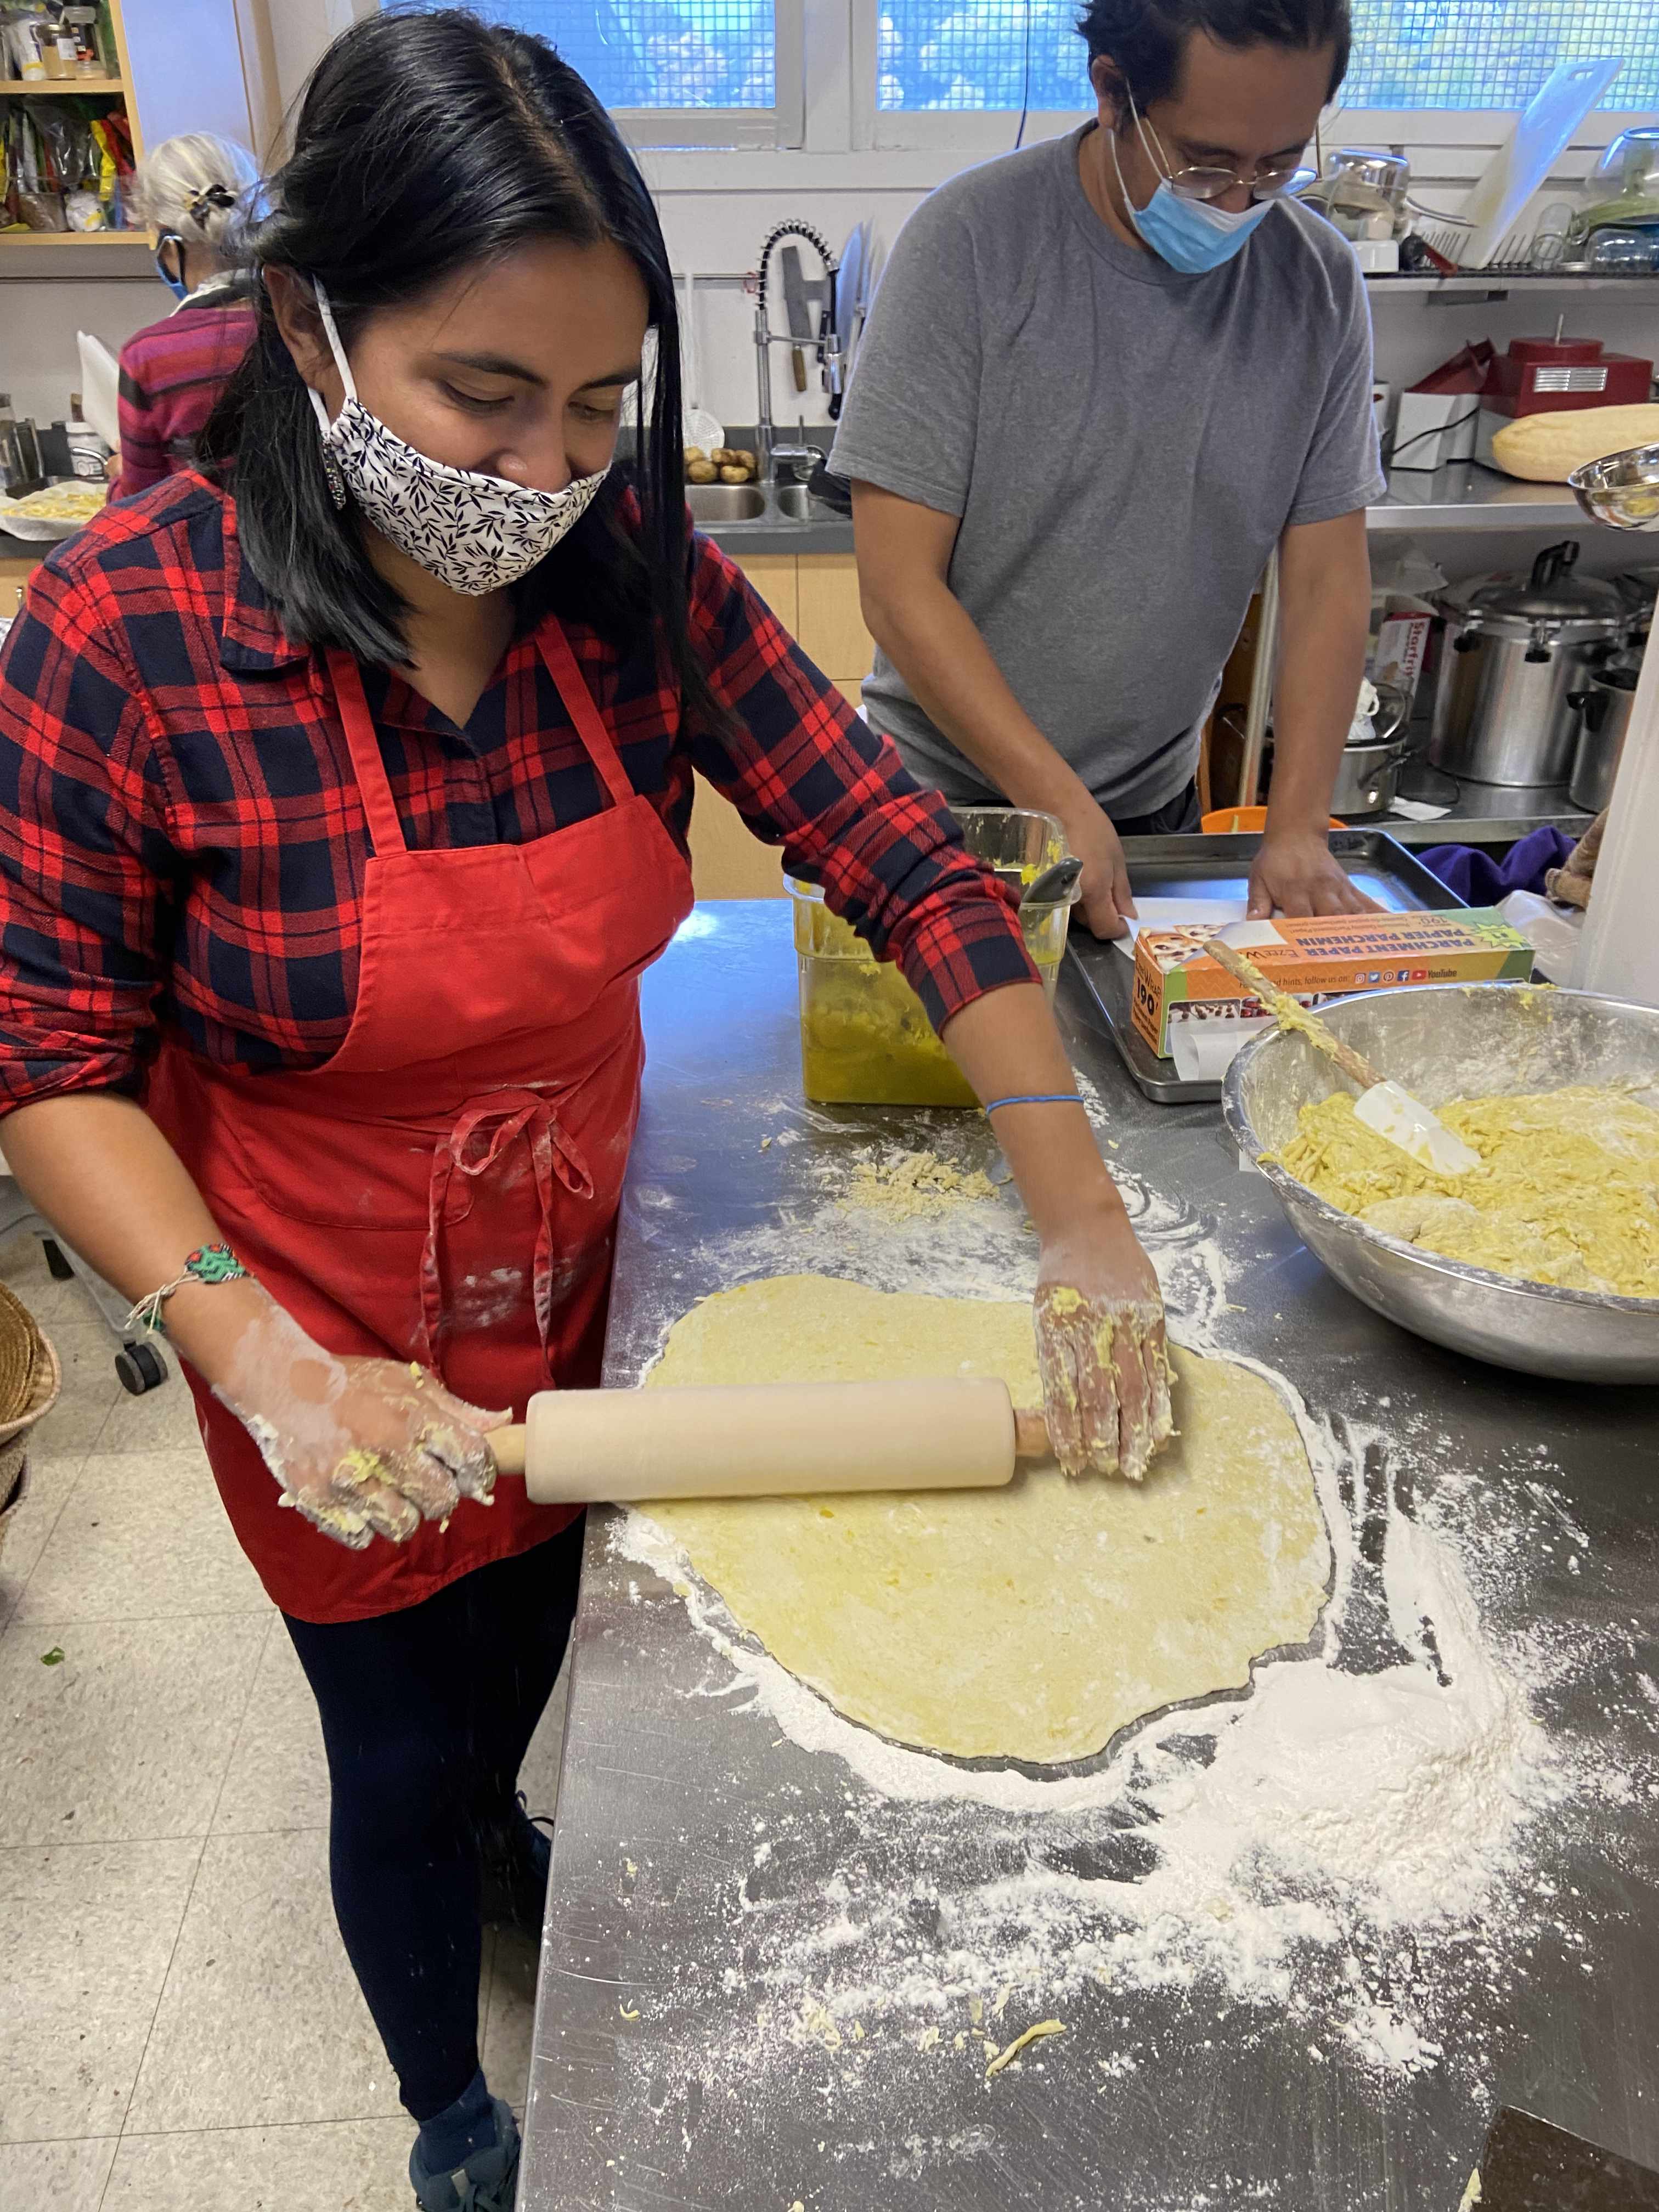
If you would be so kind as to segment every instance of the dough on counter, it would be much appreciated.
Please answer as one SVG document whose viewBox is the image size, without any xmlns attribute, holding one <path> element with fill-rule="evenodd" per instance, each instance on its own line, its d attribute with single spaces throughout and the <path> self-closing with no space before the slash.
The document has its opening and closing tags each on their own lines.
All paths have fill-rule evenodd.
<svg viewBox="0 0 1659 2212">
<path fill-rule="evenodd" d="M 1659 1298 L 1659 1113 L 1618 1088 L 1576 1085 L 1553 1091 L 1455 1101 L 1437 1109 L 1443 1122 L 1482 1156 L 1480 1167 L 1449 1177 L 1428 1170 L 1357 1117 L 1351 1096 L 1340 1091 L 1300 1108 L 1296 1136 L 1277 1155 L 1279 1164 L 1313 1191 L 1374 1229 L 1459 1261 L 1522 1279 L 1632 1297 Z"/>
<path fill-rule="evenodd" d="M 1022 1468 L 1008 1489 L 653 1504 L 641 1510 L 685 1547 L 696 1571 L 774 1656 L 848 1717 L 902 1743 L 963 1757 L 1063 1763 L 1097 1754 L 1121 1728 L 1160 1707 L 1246 1685 L 1252 1658 L 1311 1634 L 1327 1591 L 1332 1556 L 1310 1468 L 1295 1424 L 1273 1387 L 1241 1366 L 1175 1350 L 1176 1436 L 1158 1456 L 1144 1484 L 1064 1476 L 1054 1467 Z M 1029 1304 L 882 1293 L 837 1279 L 800 1273 L 720 1291 L 677 1322 L 645 1386 L 997 1375 L 1019 1405 L 1041 1403 Z"/>
</svg>

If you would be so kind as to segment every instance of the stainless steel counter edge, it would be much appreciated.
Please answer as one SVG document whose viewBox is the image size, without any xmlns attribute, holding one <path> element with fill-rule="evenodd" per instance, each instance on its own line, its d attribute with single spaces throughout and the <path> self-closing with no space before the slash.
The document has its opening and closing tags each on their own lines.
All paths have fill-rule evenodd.
<svg viewBox="0 0 1659 2212">
<path fill-rule="evenodd" d="M 1239 2005 L 1209 1982 L 1188 1990 L 1091 1984 L 1065 1998 L 1067 2035 L 1000 2099 L 968 2067 L 874 2020 L 863 2057 L 781 2033 L 769 1999 L 767 1933 L 781 1915 L 843 1912 L 826 1898 L 964 1893 L 1046 1852 L 1067 1871 L 1135 1879 L 1114 1838 L 946 1798 L 910 1823 L 829 1752 L 807 1752 L 747 1698 L 667 1583 L 612 1549 L 613 1516 L 594 1512 L 586 1547 L 529 2082 L 522 2212 L 772 2212 L 799 2201 L 818 2212 L 1097 2212 L 1267 2205 L 1285 2212 L 1450 2212 L 1498 2104 L 1520 2105 L 1636 2159 L 1659 2164 L 1659 1855 L 1645 1783 L 1541 1819 L 1513 1894 L 1540 1894 L 1535 1935 L 1434 1950 L 1392 1935 L 1366 1973 L 1430 1978 L 1437 2063 L 1369 2085 L 1317 2028 L 1338 2000 L 1343 1958 L 1298 1957 L 1302 2010 Z M 1268 1360 L 1314 1409 L 1386 1431 L 1401 1502 L 1457 1534 L 1463 1557 L 1508 1562 L 1480 1601 L 1492 1638 L 1562 1656 L 1535 1710 L 1584 1773 L 1653 1758 L 1652 1713 L 1638 1677 L 1659 1678 L 1659 1391 L 1574 1389 L 1459 1359 L 1381 1321 L 1335 1285 L 1290 1230 L 1265 1177 L 1243 1171 L 1215 1109 L 1143 1101 L 1069 976 L 1057 1006 L 1073 1063 L 1095 1085 L 1127 1200 L 1178 1289 L 1192 1239 L 1213 1237 L 1226 1259 L 1222 1346 Z M 644 1106 L 619 1227 L 605 1379 L 635 1384 L 674 1317 L 721 1285 L 759 1273 L 880 1271 L 832 1200 L 861 1146 L 927 1145 L 961 1165 L 995 1165 L 995 1145 L 978 1116 L 804 1106 L 789 921 L 775 902 L 703 905 L 644 985 L 648 1054 Z M 968 1228 L 928 1225 L 923 1261 L 945 1291 L 958 1262 L 985 1268 Z M 1102 2078 L 1096 2059 L 1136 2051 L 1143 2063 Z"/>
<path fill-rule="evenodd" d="M 1455 531 L 1507 532 L 1559 528 L 1566 532 L 1602 536 L 1610 528 L 1585 515 L 1566 485 L 1536 483 L 1508 478 L 1474 463 L 1460 463 L 1431 472 L 1391 471 L 1385 500 L 1366 509 L 1366 529 L 1376 535 Z M 850 553 L 854 544 L 851 520 L 826 511 L 809 522 L 790 523 L 767 518 L 754 522 L 706 526 L 706 534 L 738 560 L 744 554 Z"/>
<path fill-rule="evenodd" d="M 1502 477 L 1472 463 L 1455 465 L 1431 474 L 1394 471 L 1386 500 L 1366 510 L 1368 530 L 1378 533 L 1452 530 L 1505 532 L 1561 527 L 1569 532 L 1598 532 L 1607 528 L 1584 515 L 1566 486 L 1528 483 Z M 767 517 L 752 522 L 704 525 L 704 534 L 732 556 L 852 553 L 854 543 L 851 520 L 827 508 L 809 521 L 793 523 Z M 39 558 L 52 550 L 50 544 L 17 539 L 0 532 L 0 560 Z"/>
</svg>

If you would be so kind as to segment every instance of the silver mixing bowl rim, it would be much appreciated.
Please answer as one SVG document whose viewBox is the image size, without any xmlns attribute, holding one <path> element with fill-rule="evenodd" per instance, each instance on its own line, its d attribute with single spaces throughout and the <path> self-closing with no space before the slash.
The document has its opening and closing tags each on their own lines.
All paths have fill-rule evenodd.
<svg viewBox="0 0 1659 2212">
<path fill-rule="evenodd" d="M 1498 1273 L 1460 1262 L 1377 1230 L 1322 1197 L 1263 1153 L 1264 1149 L 1239 1096 L 1243 1073 L 1253 1059 L 1274 1048 L 1287 1034 L 1276 1028 L 1258 1033 L 1241 1048 L 1230 1065 L 1224 1082 L 1223 1110 L 1231 1133 L 1277 1191 L 1286 1191 L 1333 1229 L 1347 1231 L 1388 1250 L 1410 1258 L 1430 1272 L 1480 1286 L 1615 1314 L 1659 1318 L 1659 1299 L 1591 1291 Z M 1613 1010 L 1650 1016 L 1654 1010 L 1630 1001 L 1551 986 L 1454 982 L 1413 987 L 1410 996 L 1528 988 L 1553 989 L 1562 998 L 1585 999 Z M 1322 1016 L 1358 1000 L 1399 995 L 1394 993 L 1364 992 L 1346 994 L 1319 1010 Z"/>
</svg>

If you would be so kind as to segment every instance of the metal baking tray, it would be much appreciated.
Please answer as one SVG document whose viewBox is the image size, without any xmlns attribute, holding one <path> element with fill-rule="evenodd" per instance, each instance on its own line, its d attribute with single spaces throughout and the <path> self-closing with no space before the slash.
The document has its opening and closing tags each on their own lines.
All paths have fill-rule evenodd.
<svg viewBox="0 0 1659 2212">
<path fill-rule="evenodd" d="M 1176 1075 L 1174 1060 L 1156 1056 L 1133 1026 L 1131 1000 L 1133 963 L 1112 944 L 1096 939 L 1083 927 L 1079 908 L 1073 913 L 1067 956 L 1097 1007 L 1129 1073 L 1146 1097 L 1160 1104 L 1218 1102 L 1222 1095 L 1221 1081 L 1183 1081 Z M 1244 898 L 1250 866 L 1261 843 L 1259 833 L 1236 835 L 1193 834 L 1124 838 L 1123 843 L 1133 892 L 1138 896 Z M 1454 909 L 1468 904 L 1428 870 L 1415 854 L 1379 829 L 1351 829 L 1330 832 L 1330 849 L 1361 890 L 1378 905 L 1396 911 Z"/>
</svg>

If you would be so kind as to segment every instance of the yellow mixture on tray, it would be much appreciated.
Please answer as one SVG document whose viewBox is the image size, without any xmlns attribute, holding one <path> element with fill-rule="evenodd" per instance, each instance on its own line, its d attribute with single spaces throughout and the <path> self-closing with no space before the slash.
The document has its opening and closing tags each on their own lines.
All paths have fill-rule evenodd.
<svg viewBox="0 0 1659 2212">
<path fill-rule="evenodd" d="M 1659 1114 L 1620 1089 L 1580 1086 L 1549 1092 L 1457 1101 L 1437 1109 L 1440 1119 L 1481 1156 L 1482 1166 L 1460 1176 L 1443 1176 L 1421 1165 L 1358 1119 L 1346 1091 L 1302 1107 L 1296 1136 L 1274 1158 L 1312 1191 L 1376 1230 L 1462 1262 L 1528 1280 L 1622 1296 L 1659 1298 Z"/>
</svg>

